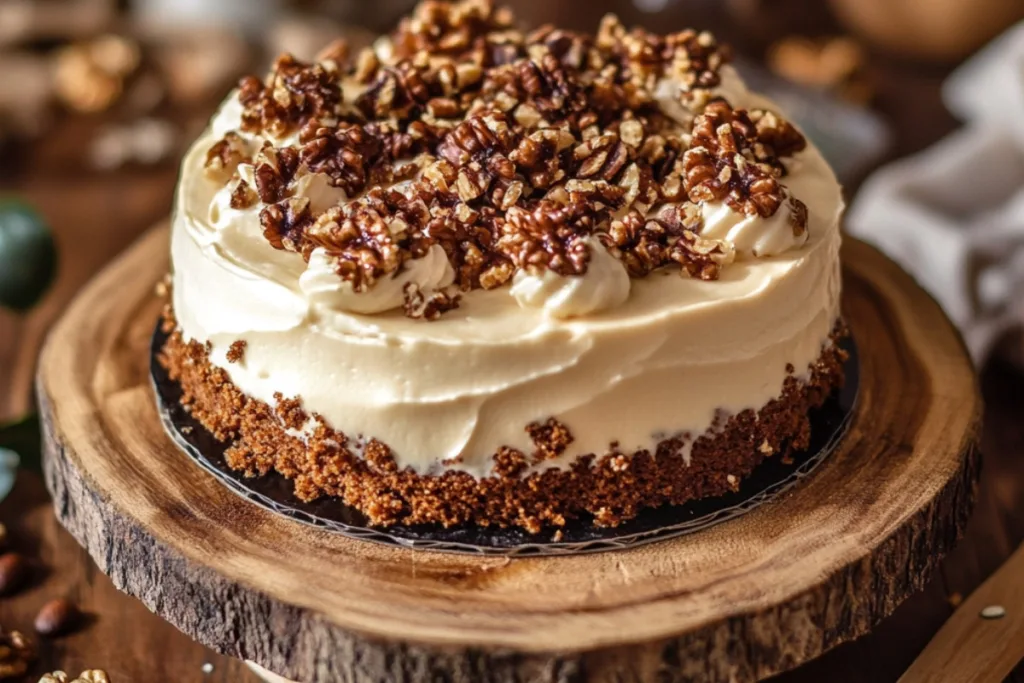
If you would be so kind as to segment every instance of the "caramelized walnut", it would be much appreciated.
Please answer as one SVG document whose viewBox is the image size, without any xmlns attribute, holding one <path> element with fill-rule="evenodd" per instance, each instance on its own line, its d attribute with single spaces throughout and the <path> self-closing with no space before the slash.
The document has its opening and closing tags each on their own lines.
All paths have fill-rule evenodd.
<svg viewBox="0 0 1024 683">
<path fill-rule="evenodd" d="M 779 157 L 786 157 L 791 156 L 805 149 L 807 145 L 806 138 L 789 122 L 783 119 L 773 112 L 762 110 L 751 110 L 750 117 L 755 125 L 759 141 L 771 148 L 775 155 Z"/>
<path fill-rule="evenodd" d="M 265 83 L 252 76 L 243 77 L 239 85 L 239 99 L 243 107 L 242 130 L 259 133 L 266 132 L 280 139 L 312 120 L 328 119 L 336 115 L 343 98 L 337 75 L 330 67 L 330 63 L 320 64 L 306 64 L 285 53 L 276 61 Z"/>
<path fill-rule="evenodd" d="M 229 131 L 224 137 L 213 145 L 207 152 L 204 168 L 206 175 L 217 182 L 226 182 L 234 175 L 239 164 L 251 162 L 252 158 L 247 143 L 237 132 Z"/>
<path fill-rule="evenodd" d="M 426 1 L 392 34 L 390 51 L 362 51 L 350 65 L 346 48 L 332 49 L 321 64 L 304 64 L 286 55 L 277 61 L 266 83 L 250 78 L 242 82 L 243 129 L 273 140 L 288 135 L 290 146 L 266 144 L 232 192 L 232 205 L 240 209 L 261 201 L 260 222 L 271 245 L 308 255 L 322 247 L 337 261 L 339 275 L 359 290 L 422 256 L 435 243 L 445 250 L 461 290 L 502 287 L 522 268 L 547 268 L 564 275 L 583 275 L 590 259 L 586 238 L 596 234 L 634 278 L 671 265 L 694 277 L 713 278 L 728 260 L 727 250 L 700 238 L 700 210 L 691 202 L 722 201 L 749 215 L 771 216 L 787 201 L 795 232 L 806 230 L 806 208 L 779 184 L 786 171 L 780 159 L 800 151 L 807 143 L 795 128 L 771 112 L 734 110 L 723 100 L 711 100 L 689 129 L 662 112 L 653 94 L 663 78 L 674 79 L 690 106 L 707 98 L 729 56 L 710 34 L 686 30 L 665 37 L 625 28 L 614 18 L 605 19 L 596 38 L 546 26 L 526 35 L 514 29 L 511 15 L 486 0 Z M 313 213 L 308 201 L 294 195 L 296 174 L 321 173 L 352 199 L 348 204 Z M 210 169 L 230 168 L 246 161 L 237 140 L 227 138 L 210 151 Z M 448 303 L 410 292 L 410 307 L 441 311 Z M 363 86 L 355 102 L 342 100 L 341 82 Z M 661 204 L 677 207 L 650 218 L 647 212 Z"/>
<path fill-rule="evenodd" d="M 785 196 L 784 190 L 777 179 L 786 171 L 773 150 L 759 138 L 757 128 L 745 109 L 733 109 L 724 99 L 715 99 L 695 121 L 692 136 L 692 146 L 683 156 L 684 184 L 690 199 L 696 202 L 714 202 L 723 201 L 736 211 L 753 216 L 770 217 L 779 209 Z"/>
<path fill-rule="evenodd" d="M 452 294 L 442 291 L 435 291 L 428 295 L 423 294 L 419 286 L 414 283 L 407 283 L 403 290 L 404 298 L 403 309 L 407 317 L 415 319 L 422 319 L 430 321 L 435 320 L 444 313 L 458 307 L 461 298 L 460 294 Z"/>
<path fill-rule="evenodd" d="M 395 66 L 380 68 L 374 80 L 356 102 L 357 107 L 370 119 L 389 119 L 408 120 L 421 114 L 427 104 L 433 97 L 431 89 L 419 69 L 409 62 L 402 62 Z"/>
<path fill-rule="evenodd" d="M 350 196 L 358 195 L 366 186 L 369 180 L 369 169 L 381 159 L 382 151 L 381 139 L 367 133 L 363 126 L 342 124 L 335 128 L 323 126 L 312 132 L 310 139 L 304 143 L 300 151 L 299 158 L 312 172 L 324 173 L 330 177 L 333 185 L 343 188 Z"/>
<path fill-rule="evenodd" d="M 430 245 L 417 237 L 414 227 L 425 223 L 429 217 L 427 207 L 421 203 L 411 202 L 401 193 L 374 189 L 363 198 L 348 205 L 331 207 L 318 217 L 305 231 L 304 236 L 306 252 L 318 247 L 322 248 L 337 261 L 337 272 L 342 279 L 351 282 L 356 292 L 372 286 L 381 277 L 396 272 L 408 259 L 423 257 Z"/>
<path fill-rule="evenodd" d="M 575 163 L 575 176 L 582 178 L 598 178 L 612 182 L 631 160 L 632 149 L 620 140 L 618 134 L 608 133 L 591 139 L 578 146 L 574 151 L 573 155 Z"/>
<path fill-rule="evenodd" d="M 516 206 L 509 209 L 501 237 L 496 246 L 520 269 L 548 269 L 563 275 L 580 275 L 585 273 L 590 257 L 590 250 L 584 241 L 588 233 L 580 229 L 587 222 L 586 209 L 580 205 L 568 206 L 542 199 L 530 208 Z"/>
<path fill-rule="evenodd" d="M 655 218 L 645 218 L 638 212 L 632 210 L 621 219 L 612 222 L 607 234 L 602 236 L 602 240 L 611 251 L 622 260 L 631 276 L 642 277 L 654 270 L 674 262 L 679 264 L 687 274 L 705 279 L 716 279 L 721 266 L 731 261 L 731 257 L 724 254 L 729 249 L 722 244 L 722 255 L 709 240 L 695 239 L 704 224 L 699 209 L 696 205 L 688 203 L 662 210 Z"/>
<path fill-rule="evenodd" d="M 255 184 L 255 190 L 262 202 L 266 204 L 271 204 L 281 201 L 290 195 L 290 185 L 294 179 L 299 166 L 300 158 L 299 151 L 292 147 L 276 148 L 267 142 L 257 155 L 254 161 L 253 176 Z"/>
<path fill-rule="evenodd" d="M 735 254 L 731 244 L 722 241 L 702 239 L 697 233 L 689 230 L 684 230 L 681 236 L 672 245 L 669 251 L 669 257 L 682 266 L 682 272 L 690 276 L 704 280 L 717 280 L 722 267 L 733 261 Z"/>
<path fill-rule="evenodd" d="M 312 223 L 314 219 L 309 209 L 309 200 L 304 198 L 289 198 L 263 208 L 260 213 L 260 223 L 264 236 L 275 249 L 293 251 L 302 251 L 303 238 L 307 227 Z"/>
<path fill-rule="evenodd" d="M 506 51 L 499 51 L 493 54 L 482 49 L 487 46 L 501 45 L 496 39 L 487 40 L 488 35 L 499 32 L 507 32 L 513 26 L 513 16 L 504 8 L 496 9 L 490 0 L 471 0 L 453 3 L 428 0 L 417 5 L 411 17 L 403 20 L 391 38 L 394 53 L 400 58 L 410 57 L 422 51 L 440 55 L 461 56 L 476 50 L 482 66 L 491 64 Z"/>
<path fill-rule="evenodd" d="M 471 160 L 492 159 L 505 160 L 515 144 L 516 137 L 511 129 L 508 117 L 498 112 L 489 112 L 469 117 L 444 137 L 437 149 L 438 156 L 446 160 L 456 168 L 468 164 Z M 513 168 L 500 175 L 508 177 L 515 174 Z"/>
</svg>

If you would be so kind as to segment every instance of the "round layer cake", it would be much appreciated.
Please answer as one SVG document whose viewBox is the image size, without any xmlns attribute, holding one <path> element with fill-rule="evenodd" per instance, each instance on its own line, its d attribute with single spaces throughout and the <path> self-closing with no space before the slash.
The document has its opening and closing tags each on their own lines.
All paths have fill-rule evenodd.
<svg viewBox="0 0 1024 683">
<path fill-rule="evenodd" d="M 299 498 L 337 497 L 378 525 L 431 523 L 518 526 L 533 531 L 577 518 L 613 526 L 647 508 L 733 491 L 762 459 L 807 447 L 809 415 L 842 381 L 839 265 L 841 189 L 824 159 L 772 103 L 748 91 L 711 34 L 689 30 L 665 36 L 629 29 L 607 16 L 594 37 L 546 27 L 522 32 L 507 11 L 473 0 L 457 3 L 425 2 L 388 37 L 354 55 L 340 42 L 309 64 L 282 55 L 266 79 L 244 78 L 184 160 L 172 226 L 173 296 L 164 322 L 171 334 L 161 356 L 192 414 L 228 447 L 229 466 L 255 476 L 276 472 L 293 480 Z"/>
</svg>

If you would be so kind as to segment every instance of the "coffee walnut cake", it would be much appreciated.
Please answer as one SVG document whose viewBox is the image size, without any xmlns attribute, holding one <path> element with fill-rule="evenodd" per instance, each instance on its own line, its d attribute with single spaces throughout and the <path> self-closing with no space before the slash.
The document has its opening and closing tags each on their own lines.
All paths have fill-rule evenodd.
<svg viewBox="0 0 1024 683">
<path fill-rule="evenodd" d="M 171 298 L 164 317 L 169 338 L 160 355 L 192 415 L 227 446 L 228 465 L 253 477 L 276 472 L 292 480 L 301 500 L 332 496 L 363 512 L 371 524 L 510 525 L 534 532 L 575 520 L 616 526 L 646 508 L 734 491 L 760 461 L 808 447 L 810 412 L 842 383 L 839 258 L 841 189 L 822 156 L 772 103 L 748 90 L 711 34 L 689 30 L 663 36 L 627 28 L 609 15 L 593 36 L 546 27 L 524 32 L 509 12 L 483 0 L 456 3 L 425 1 L 391 35 L 355 55 L 339 42 L 310 64 L 282 55 L 265 79 L 243 78 L 183 162 L 173 225 Z"/>
</svg>

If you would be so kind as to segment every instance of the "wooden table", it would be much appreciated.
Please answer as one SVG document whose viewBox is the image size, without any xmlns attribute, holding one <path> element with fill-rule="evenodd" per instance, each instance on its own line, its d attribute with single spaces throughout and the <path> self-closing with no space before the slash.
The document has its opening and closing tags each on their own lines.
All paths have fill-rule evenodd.
<svg viewBox="0 0 1024 683">
<path fill-rule="evenodd" d="M 39 672 L 60 668 L 77 671 L 91 666 L 107 669 L 115 683 L 142 681 L 181 683 L 200 681 L 240 683 L 255 680 L 241 664 L 221 657 L 196 644 L 148 612 L 140 603 L 117 592 L 70 536 L 57 525 L 40 478 L 27 472 L 20 478 L 13 494 L 0 507 L 0 519 L 12 532 L 14 546 L 43 565 L 36 582 L 16 597 L 0 599 L 0 626 L 30 630 L 35 611 L 50 597 L 70 596 L 91 615 L 87 628 L 72 636 L 42 644 Z M 17 174 L 0 185 L 0 192 L 13 191 L 38 206 L 54 228 L 62 257 L 58 282 L 43 304 L 24 319 L 0 311 L 0 422 L 23 414 L 32 408 L 31 387 L 36 355 L 45 331 L 81 285 L 147 228 L 167 215 L 177 170 L 171 167 L 102 175 L 82 174 L 66 151 L 82 132 L 71 127 L 35 149 Z M 987 409 L 983 440 L 984 472 L 977 508 L 966 536 L 926 589 L 906 602 L 869 636 L 842 646 L 809 665 L 774 680 L 778 683 L 868 681 L 895 681 L 950 615 L 959 597 L 968 595 L 1024 541 L 1024 421 L 1024 374 L 1008 366 L 995 363 L 984 369 L 982 382 Z M 954 123 L 940 109 L 937 86 L 945 71 L 915 68 L 882 60 L 875 65 L 880 85 L 879 109 L 889 117 L 898 134 L 897 152 L 906 153 L 923 147 L 947 132 Z M 1024 663 L 1009 680 L 1024 683 Z"/>
</svg>

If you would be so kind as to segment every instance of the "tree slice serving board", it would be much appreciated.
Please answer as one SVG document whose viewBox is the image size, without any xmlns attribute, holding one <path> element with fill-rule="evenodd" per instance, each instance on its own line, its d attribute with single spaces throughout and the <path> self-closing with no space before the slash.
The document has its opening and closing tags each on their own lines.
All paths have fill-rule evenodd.
<svg viewBox="0 0 1024 683">
<path fill-rule="evenodd" d="M 354 540 L 289 520 L 239 498 L 196 465 L 164 434 L 150 388 L 148 343 L 161 304 L 153 289 L 168 267 L 165 225 L 148 234 L 93 281 L 55 326 L 41 356 L 37 390 L 45 427 L 45 469 L 58 517 L 116 584 L 180 629 L 214 648 L 303 682 L 402 683 L 582 683 L 756 680 L 791 668 L 867 631 L 924 583 L 962 533 L 973 503 L 980 465 L 977 443 L 981 406 L 975 374 L 958 335 L 933 300 L 893 263 L 865 244 L 849 239 L 844 247 L 844 314 L 858 343 L 861 363 L 860 393 L 852 425 L 844 441 L 806 482 L 744 516 L 699 533 L 621 552 L 517 559 L 420 552 Z"/>
</svg>

